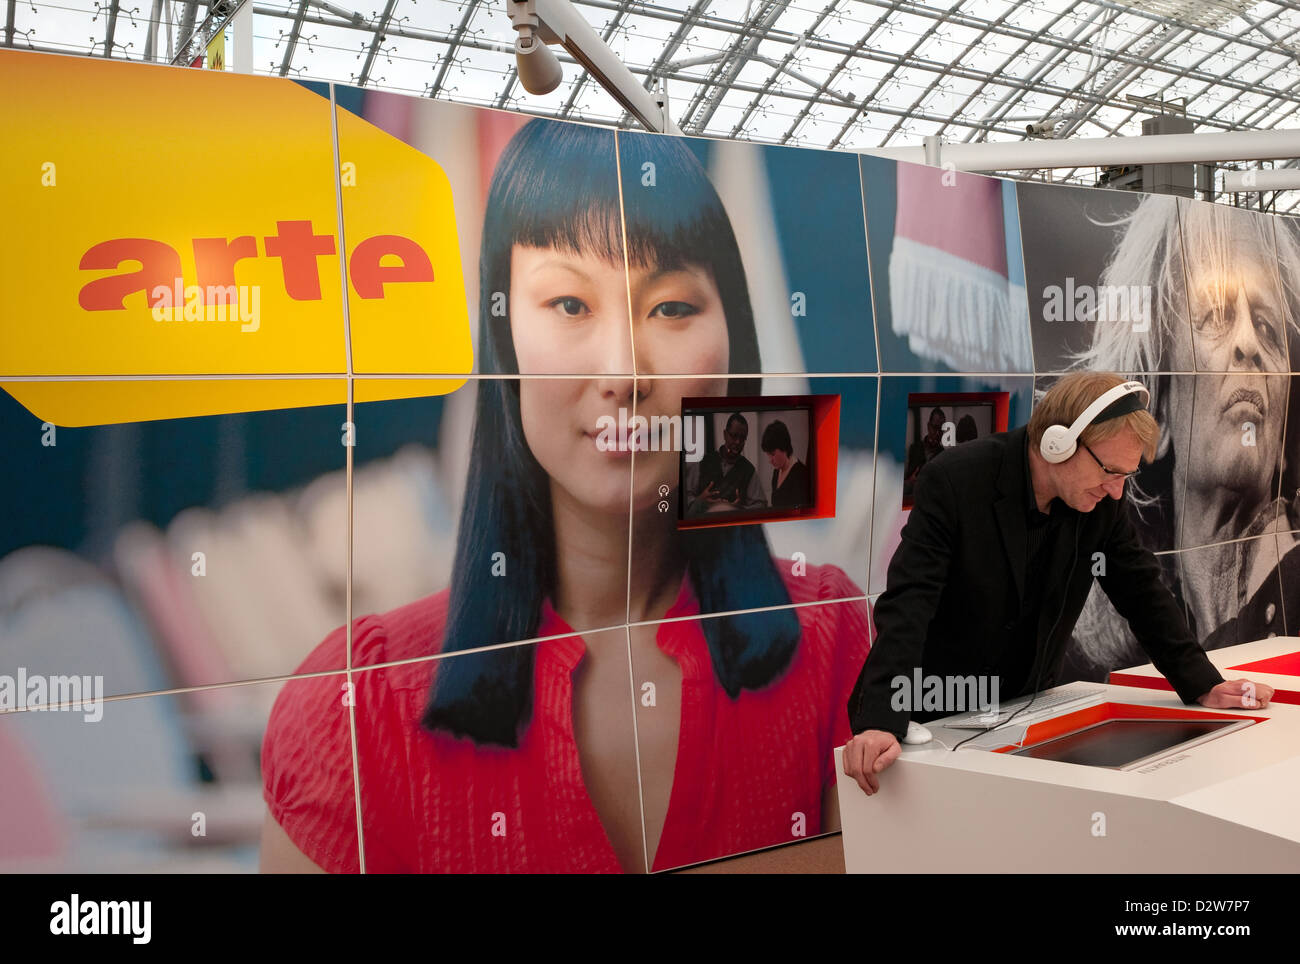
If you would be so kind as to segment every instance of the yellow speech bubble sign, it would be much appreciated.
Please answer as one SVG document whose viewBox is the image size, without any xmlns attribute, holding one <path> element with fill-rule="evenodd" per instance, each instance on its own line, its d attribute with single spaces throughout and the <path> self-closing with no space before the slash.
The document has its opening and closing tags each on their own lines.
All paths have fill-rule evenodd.
<svg viewBox="0 0 1300 964">
<path fill-rule="evenodd" d="M 472 348 L 450 186 L 436 162 L 347 112 L 338 113 L 339 130 L 364 178 L 353 188 L 342 242 L 330 101 L 289 80 L 4 50 L 0 55 L 0 85 L 25 95 L 0 101 L 0 126 L 7 132 L 0 173 L 11 229 L 0 234 L 0 261 L 10 282 L 0 287 L 0 377 L 247 375 L 347 375 L 348 367 L 343 278 L 348 269 L 348 303 L 355 311 L 352 348 L 374 371 L 398 374 L 470 371 Z M 39 404 L 56 424 L 81 425 L 321 404 L 309 380 L 247 381 L 242 394 L 200 380 L 104 385 L 3 381 L 19 402 Z M 454 391 L 460 381 L 423 382 L 421 390 Z"/>
</svg>

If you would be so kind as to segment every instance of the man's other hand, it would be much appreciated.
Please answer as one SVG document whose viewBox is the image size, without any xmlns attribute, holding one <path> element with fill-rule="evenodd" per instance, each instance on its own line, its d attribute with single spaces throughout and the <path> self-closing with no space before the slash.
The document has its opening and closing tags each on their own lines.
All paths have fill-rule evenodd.
<svg viewBox="0 0 1300 964">
<path fill-rule="evenodd" d="M 879 774 L 893 763 L 901 753 L 901 746 L 894 735 L 885 731 L 867 730 L 856 735 L 846 744 L 843 754 L 843 772 L 854 779 L 867 795 L 872 795 L 879 790 Z"/>
<path fill-rule="evenodd" d="M 1215 709 L 1234 708 L 1261 709 L 1267 707 L 1275 690 L 1266 684 L 1243 680 L 1223 681 L 1198 698 L 1198 702 L 1205 707 Z"/>
</svg>

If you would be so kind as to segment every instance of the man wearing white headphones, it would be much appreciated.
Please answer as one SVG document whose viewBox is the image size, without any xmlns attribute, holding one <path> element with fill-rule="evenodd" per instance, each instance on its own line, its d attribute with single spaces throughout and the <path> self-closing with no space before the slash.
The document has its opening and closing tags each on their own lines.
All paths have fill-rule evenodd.
<svg viewBox="0 0 1300 964">
<path fill-rule="evenodd" d="M 1038 402 L 1027 425 L 950 448 L 927 463 L 915 482 L 914 506 L 888 570 L 887 588 L 874 607 L 876 638 L 847 706 L 854 735 L 844 751 L 844 769 L 869 795 L 879 790 L 879 774 L 897 758 L 909 723 L 946 716 L 966 706 L 917 713 L 895 707 L 893 680 L 910 679 L 918 666 L 925 677 L 996 677 L 1002 698 L 1014 698 L 1054 686 L 1074 626 L 1096 578 L 1141 645 L 1185 702 L 1215 708 L 1267 706 L 1273 690 L 1265 684 L 1223 680 L 1191 633 L 1180 606 L 1162 582 L 1157 559 L 1141 545 L 1123 499 L 1124 481 L 1154 456 L 1160 429 L 1146 407 L 1149 393 L 1143 385 L 1110 373 L 1078 372 L 1061 378 Z"/>
</svg>

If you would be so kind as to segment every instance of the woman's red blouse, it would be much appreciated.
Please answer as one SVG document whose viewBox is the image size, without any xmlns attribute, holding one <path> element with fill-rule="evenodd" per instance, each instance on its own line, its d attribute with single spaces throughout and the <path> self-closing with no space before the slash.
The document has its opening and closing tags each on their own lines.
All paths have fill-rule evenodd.
<svg viewBox="0 0 1300 964">
<path fill-rule="evenodd" d="M 382 615 L 361 617 L 354 623 L 353 667 L 419 659 L 402 665 L 354 670 L 352 693 L 341 673 L 288 681 L 272 711 L 263 745 L 264 796 L 275 819 L 301 851 L 327 872 L 357 872 L 360 868 L 349 698 L 355 703 L 356 766 L 367 872 L 619 872 L 620 866 L 584 784 L 574 732 L 572 674 L 586 653 L 586 644 L 546 603 L 537 635 L 561 637 L 536 643 L 533 714 L 517 749 L 486 746 L 421 729 L 419 722 L 438 661 L 427 659 L 443 638 L 448 599 L 446 590 Z M 699 619 L 662 622 L 656 642 L 681 668 L 683 691 L 678 752 L 669 806 L 652 869 L 662 870 L 820 834 L 822 790 L 834 784 L 833 748 L 850 739 L 846 702 L 869 649 L 869 609 L 863 598 L 859 589 L 835 566 L 808 566 L 804 575 L 791 575 L 793 563 L 776 559 L 795 604 L 818 603 L 797 608 L 803 636 L 790 668 L 768 687 L 729 698 L 716 681 Z M 328 636 L 296 671 L 301 675 L 344 665 L 346 639 L 342 626 Z M 700 607 L 686 579 L 666 619 L 697 615 Z"/>
</svg>

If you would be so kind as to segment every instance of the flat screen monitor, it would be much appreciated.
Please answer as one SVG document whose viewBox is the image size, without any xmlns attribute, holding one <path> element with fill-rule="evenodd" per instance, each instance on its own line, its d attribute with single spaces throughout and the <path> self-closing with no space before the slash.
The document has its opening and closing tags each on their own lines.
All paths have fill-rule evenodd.
<svg viewBox="0 0 1300 964">
<path fill-rule="evenodd" d="M 1135 768 L 1169 754 L 1189 748 L 1250 724 L 1250 720 L 1113 719 L 1098 723 L 1062 736 L 1013 751 L 1009 754 L 1088 766 L 1127 770 Z"/>
<path fill-rule="evenodd" d="M 693 522 L 754 520 L 775 521 L 781 518 L 798 518 L 816 507 L 815 468 L 817 456 L 811 404 L 745 405 L 725 404 L 683 406 L 682 416 L 700 427 L 694 434 L 703 441 L 695 452 L 681 451 L 679 520 Z"/>
<path fill-rule="evenodd" d="M 902 509 L 910 509 L 913 504 L 913 491 L 916 478 L 925 464 L 947 448 L 991 434 L 1007 430 L 1007 393 L 909 393 L 905 432 L 905 452 Z"/>
</svg>

